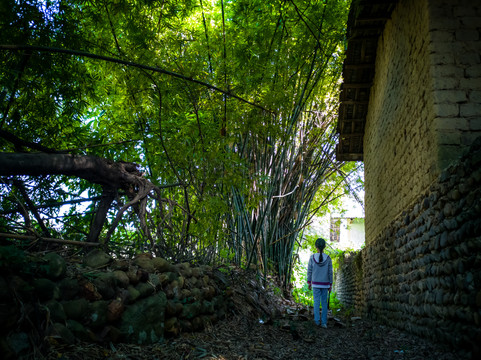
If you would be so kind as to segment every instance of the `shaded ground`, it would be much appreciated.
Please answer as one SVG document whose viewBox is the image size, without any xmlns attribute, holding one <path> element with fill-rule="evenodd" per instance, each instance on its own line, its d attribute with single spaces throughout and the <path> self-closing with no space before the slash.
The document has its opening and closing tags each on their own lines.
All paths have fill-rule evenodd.
<svg viewBox="0 0 481 360">
<path fill-rule="evenodd" d="M 361 320 L 342 326 L 331 319 L 328 329 L 315 328 L 310 321 L 281 321 L 263 325 L 257 320 L 236 316 L 229 320 L 223 321 L 198 333 L 185 334 L 178 338 L 168 340 L 162 344 L 147 346 L 141 346 L 122 344 L 103 347 L 97 345 L 85 344 L 74 346 L 56 345 L 51 350 L 47 359 L 210 359 L 325 359 L 329 360 L 354 359 L 432 359 L 440 360 L 463 359 L 468 357 L 450 351 L 442 346 L 396 330 Z"/>
<path fill-rule="evenodd" d="M 55 343 L 55 339 L 50 339 L 51 344 L 47 359 L 79 360 L 84 359 L 168 359 L 219 359 L 232 360 L 265 359 L 269 360 L 294 359 L 352 360 L 363 359 L 376 360 L 419 359 L 438 360 L 469 359 L 468 354 L 455 352 L 439 344 L 370 321 L 336 313 L 336 319 L 330 317 L 327 330 L 314 326 L 311 313 L 300 305 L 274 294 L 275 283 L 263 287 L 251 273 L 232 268 L 229 275 L 219 277 L 219 282 L 226 284 L 226 291 L 230 292 L 232 305 L 228 318 L 213 325 L 209 325 L 201 332 L 182 334 L 178 337 L 169 339 L 160 344 L 145 346 L 122 344 L 107 344 L 103 346 L 79 343 L 74 346 Z"/>
</svg>

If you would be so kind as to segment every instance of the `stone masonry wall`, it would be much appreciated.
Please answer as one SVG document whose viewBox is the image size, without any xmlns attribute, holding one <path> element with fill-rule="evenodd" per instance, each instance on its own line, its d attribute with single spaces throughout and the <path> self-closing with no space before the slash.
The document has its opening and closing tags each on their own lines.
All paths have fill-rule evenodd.
<svg viewBox="0 0 481 360">
<path fill-rule="evenodd" d="M 463 158 L 443 171 L 435 182 L 418 197 L 412 207 L 408 208 L 378 235 L 362 252 L 362 271 L 356 270 L 352 262 L 346 262 L 337 275 L 344 289 L 340 293 L 340 300 L 356 308 L 364 314 L 389 325 L 403 329 L 415 334 L 451 344 L 456 347 L 470 350 L 472 345 L 481 343 L 481 138 L 479 138 Z M 355 282 L 345 280 L 350 276 L 358 276 Z"/>
<path fill-rule="evenodd" d="M 366 248 L 362 250 L 362 271 L 355 261 L 346 261 L 337 276 L 338 295 L 341 301 L 378 320 L 422 336 L 429 337 L 462 348 L 481 343 L 481 138 L 481 0 L 399 0 L 379 39 L 374 80 L 371 91 L 364 138 L 366 225 Z"/>
<path fill-rule="evenodd" d="M 383 33 L 379 40 L 376 62 L 375 78 L 372 85 L 364 139 L 366 223 L 366 243 L 372 240 L 397 216 L 414 201 L 415 197 L 433 182 L 438 173 L 433 122 L 435 117 L 432 99 L 429 52 L 428 29 L 428 12 L 427 1 L 409 0 L 401 0 L 392 13 L 391 20 L 387 22 Z"/>
<path fill-rule="evenodd" d="M 364 294 L 362 285 L 363 281 L 362 252 L 357 252 L 355 253 L 349 253 L 345 255 L 343 260 L 340 265 L 339 270 L 335 272 L 334 286 L 334 290 L 339 301 L 347 308 L 354 308 L 360 310 L 359 306 L 364 302 Z"/>
</svg>

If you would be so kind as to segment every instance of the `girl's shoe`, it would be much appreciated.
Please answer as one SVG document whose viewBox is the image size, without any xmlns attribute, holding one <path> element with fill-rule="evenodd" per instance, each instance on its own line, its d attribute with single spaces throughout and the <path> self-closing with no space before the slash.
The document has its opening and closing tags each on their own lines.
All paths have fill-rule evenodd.
<svg viewBox="0 0 481 360">
<path fill-rule="evenodd" d="M 321 327 L 323 328 L 327 328 L 327 325 L 326 324 L 322 324 Z"/>
</svg>

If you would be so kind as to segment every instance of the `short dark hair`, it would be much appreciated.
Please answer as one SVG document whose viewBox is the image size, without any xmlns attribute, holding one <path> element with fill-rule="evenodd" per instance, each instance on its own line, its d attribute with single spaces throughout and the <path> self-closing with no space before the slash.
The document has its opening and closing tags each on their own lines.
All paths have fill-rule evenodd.
<svg viewBox="0 0 481 360">
<path fill-rule="evenodd" d="M 325 247 L 326 245 L 326 241 L 322 238 L 318 238 L 315 243 L 316 248 L 322 251 Z"/>
</svg>

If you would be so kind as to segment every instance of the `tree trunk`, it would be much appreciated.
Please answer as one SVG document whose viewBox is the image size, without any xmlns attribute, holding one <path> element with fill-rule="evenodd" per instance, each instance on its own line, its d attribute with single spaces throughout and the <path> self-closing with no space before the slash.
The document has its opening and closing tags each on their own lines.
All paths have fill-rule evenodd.
<svg viewBox="0 0 481 360">
<path fill-rule="evenodd" d="M 90 156 L 84 156 L 67 154 L 49 153 L 0 153 L 0 176 L 25 175 L 35 176 L 58 175 L 74 176 L 102 186 L 104 190 L 96 215 L 92 223 L 88 238 L 88 242 L 99 241 L 98 237 L 105 222 L 107 213 L 118 189 L 123 189 L 133 199 L 119 213 L 108 233 L 112 233 L 120 220 L 120 215 L 131 206 L 137 206 L 140 201 L 140 209 L 136 209 L 139 216 L 145 215 L 145 207 L 147 202 L 143 200 L 150 194 L 152 190 L 158 192 L 158 188 L 149 181 L 143 177 L 136 164 L 124 162 L 113 162 L 106 159 Z"/>
<path fill-rule="evenodd" d="M 34 176 L 49 175 L 63 175 L 79 177 L 90 182 L 113 188 L 123 188 L 129 185 L 139 185 L 147 180 L 143 178 L 141 172 L 137 169 L 137 165 L 133 163 L 119 162 L 113 162 L 106 159 L 90 156 L 86 156 L 66 154 L 26 153 L 0 153 L 0 176 L 5 175 L 30 175 Z"/>
</svg>

